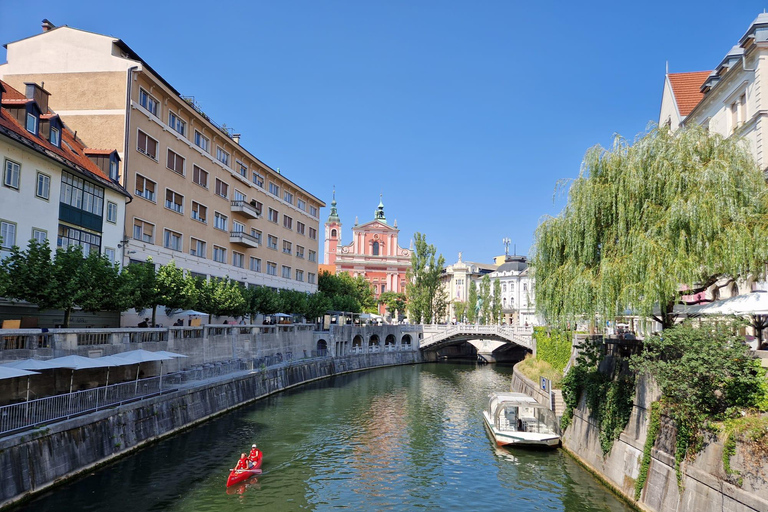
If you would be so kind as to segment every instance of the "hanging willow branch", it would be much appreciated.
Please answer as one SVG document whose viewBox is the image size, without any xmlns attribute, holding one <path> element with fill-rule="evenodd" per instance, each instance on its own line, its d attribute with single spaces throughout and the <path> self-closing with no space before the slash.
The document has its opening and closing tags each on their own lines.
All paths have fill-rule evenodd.
<svg viewBox="0 0 768 512">
<path fill-rule="evenodd" d="M 666 326 L 673 306 L 680 296 L 681 285 L 695 288 L 719 276 L 742 277 L 763 275 L 768 255 L 768 188 L 744 141 L 712 134 L 699 127 L 684 128 L 673 133 L 665 127 L 653 129 L 632 144 L 617 136 L 610 150 L 597 146 L 587 151 L 579 178 L 570 185 L 567 205 L 559 216 L 544 220 L 536 230 L 533 264 L 536 277 L 537 308 L 550 322 L 563 323 L 597 314 L 609 319 L 630 308 L 644 316 L 651 316 L 655 308 Z"/>
</svg>

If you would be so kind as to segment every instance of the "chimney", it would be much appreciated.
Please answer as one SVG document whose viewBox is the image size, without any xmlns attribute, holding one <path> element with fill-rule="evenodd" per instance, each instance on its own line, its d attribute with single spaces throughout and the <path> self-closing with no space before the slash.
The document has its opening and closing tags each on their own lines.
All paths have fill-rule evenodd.
<svg viewBox="0 0 768 512">
<path fill-rule="evenodd" d="M 42 31 L 45 32 L 49 31 L 57 27 L 47 19 L 43 19 L 42 22 Z"/>
<path fill-rule="evenodd" d="M 239 145 L 240 144 L 240 140 L 241 134 L 237 133 L 232 135 L 232 139 L 235 143 Z"/>
<path fill-rule="evenodd" d="M 25 82 L 25 97 L 28 99 L 32 99 L 36 101 L 43 115 L 48 113 L 48 106 L 50 93 L 34 82 Z"/>
</svg>

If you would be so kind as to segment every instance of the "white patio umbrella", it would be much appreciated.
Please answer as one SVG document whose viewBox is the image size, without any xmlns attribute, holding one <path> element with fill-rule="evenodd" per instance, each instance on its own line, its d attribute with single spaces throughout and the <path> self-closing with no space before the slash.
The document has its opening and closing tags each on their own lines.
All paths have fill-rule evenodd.
<svg viewBox="0 0 768 512">
<path fill-rule="evenodd" d="M 751 316 L 751 325 L 757 330 L 758 336 L 758 342 L 762 343 L 762 330 L 768 326 L 768 292 L 763 290 L 758 290 L 745 294 L 739 295 L 726 299 L 710 302 L 712 303 L 696 306 L 690 308 L 694 314 L 704 315 L 739 316 Z"/>
<path fill-rule="evenodd" d="M 32 371 L 11 367 L 8 365 L 2 365 L 0 368 L 0 380 L 21 377 L 26 376 L 27 378 L 26 401 L 29 401 L 30 385 L 30 376 L 39 374 L 39 372 Z"/>
<path fill-rule="evenodd" d="M 107 396 L 109 383 L 109 379 L 111 367 L 124 366 L 135 364 L 125 359 L 114 356 L 103 356 L 94 359 L 102 364 L 107 367 L 105 386 L 105 403 L 107 400 Z M 98 402 L 98 395 L 97 400 Z"/>
<path fill-rule="evenodd" d="M 185 358 L 189 357 L 189 356 L 182 354 L 177 353 L 168 351 L 157 351 L 153 353 L 163 355 L 176 359 Z M 177 369 L 178 372 L 180 368 L 180 361 L 176 361 L 178 362 Z M 162 366 L 162 361 L 161 364 Z"/>
<path fill-rule="evenodd" d="M 133 364 L 138 364 L 136 377 L 135 394 L 138 389 L 138 382 L 140 367 L 140 363 L 145 362 L 160 361 L 161 365 L 160 382 L 160 390 L 162 385 L 162 365 L 164 360 L 172 360 L 172 357 L 155 352 L 149 351 L 142 349 L 139 349 L 117 354 L 113 357 L 121 358 L 131 362 Z"/>
</svg>

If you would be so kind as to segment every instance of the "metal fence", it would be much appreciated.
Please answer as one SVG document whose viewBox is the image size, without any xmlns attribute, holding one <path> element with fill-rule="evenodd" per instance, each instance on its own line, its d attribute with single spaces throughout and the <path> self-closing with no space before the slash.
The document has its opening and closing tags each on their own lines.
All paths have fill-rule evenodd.
<svg viewBox="0 0 768 512">
<path fill-rule="evenodd" d="M 30 350 L 42 348 L 50 348 L 53 335 L 49 334 L 17 334 L 0 336 L 0 350 L 11 350 L 26 349 Z"/>
</svg>

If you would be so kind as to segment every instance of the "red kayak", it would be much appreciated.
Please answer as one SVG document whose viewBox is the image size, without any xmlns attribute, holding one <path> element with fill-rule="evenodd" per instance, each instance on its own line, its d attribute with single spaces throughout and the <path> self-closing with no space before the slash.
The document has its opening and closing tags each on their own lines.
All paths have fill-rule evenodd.
<svg viewBox="0 0 768 512">
<path fill-rule="evenodd" d="M 246 480 L 254 476 L 261 475 L 263 471 L 260 469 L 262 462 L 262 455 L 260 452 L 258 457 L 249 469 L 232 469 L 227 480 L 226 486 L 230 487 Z"/>
</svg>

